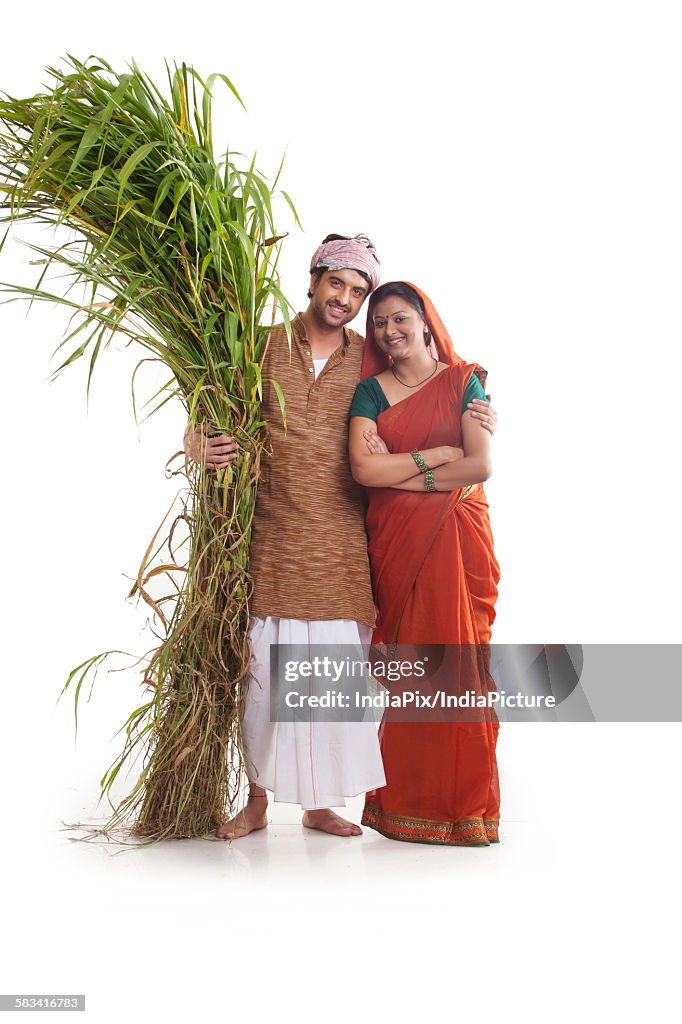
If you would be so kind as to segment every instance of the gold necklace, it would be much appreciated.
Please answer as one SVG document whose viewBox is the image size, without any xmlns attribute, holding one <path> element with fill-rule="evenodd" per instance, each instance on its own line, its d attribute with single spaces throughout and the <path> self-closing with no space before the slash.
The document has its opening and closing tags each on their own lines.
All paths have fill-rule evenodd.
<svg viewBox="0 0 682 1024">
<path fill-rule="evenodd" d="M 433 377 L 438 368 L 438 361 L 434 360 L 435 364 L 434 369 L 425 379 L 414 384 L 408 384 L 404 382 L 396 372 L 393 365 L 390 368 L 395 378 L 404 386 L 410 388 L 414 388 L 418 387 Z"/>
</svg>

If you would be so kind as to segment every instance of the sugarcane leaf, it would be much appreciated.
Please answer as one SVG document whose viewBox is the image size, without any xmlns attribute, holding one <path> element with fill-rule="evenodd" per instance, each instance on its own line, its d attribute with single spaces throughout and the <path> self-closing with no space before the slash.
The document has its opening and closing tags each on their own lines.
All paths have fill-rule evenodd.
<svg viewBox="0 0 682 1024">
<path fill-rule="evenodd" d="M 169 401 L 181 393 L 176 389 L 172 391 L 148 413 L 143 418 L 140 422 L 140 424 L 144 423 L 147 420 Z"/>
<path fill-rule="evenodd" d="M 281 161 L 272 183 L 272 190 L 276 189 L 284 165 L 286 154 L 286 147 L 281 160 Z"/>
<path fill-rule="evenodd" d="M 137 415 L 135 388 L 135 381 L 138 371 L 144 363 L 151 362 L 156 362 L 160 360 L 151 357 L 147 357 L 138 361 L 131 376 L 131 393 L 133 409 L 133 413 L 136 425 L 139 425 Z"/>
<path fill-rule="evenodd" d="M 227 221 L 223 228 L 230 229 L 236 233 L 240 241 L 248 262 L 248 267 L 250 271 L 255 263 L 255 257 L 252 240 L 242 225 L 235 221 Z"/>
<path fill-rule="evenodd" d="M 80 143 L 69 169 L 67 177 L 73 173 L 84 158 L 87 153 L 97 142 L 100 137 L 105 126 L 101 120 L 97 119 L 90 124 L 84 132 Z"/>
<path fill-rule="evenodd" d="M 207 374 L 203 374 L 199 379 L 190 397 L 189 408 L 190 419 L 193 424 L 194 422 L 195 412 Z"/>
<path fill-rule="evenodd" d="M 302 229 L 302 225 L 292 199 L 286 191 L 280 189 L 280 193 L 284 198 L 288 204 L 294 216 L 296 225 Z"/>
<path fill-rule="evenodd" d="M 225 74 L 219 73 L 216 73 L 209 75 L 206 81 L 206 87 L 209 92 L 211 92 L 214 82 L 218 79 L 222 80 L 234 95 L 245 111 L 247 109 L 235 87 L 229 78 Z"/>
<path fill-rule="evenodd" d="M 118 174 L 119 181 L 118 202 L 120 202 L 127 183 L 137 166 L 152 152 L 164 144 L 162 141 L 152 141 L 143 144 L 134 151 L 128 158 Z"/>
<path fill-rule="evenodd" d="M 87 659 L 71 670 L 65 683 L 58 697 L 57 702 L 58 702 L 75 679 L 77 678 L 76 688 L 74 694 L 74 709 L 75 731 L 74 736 L 77 737 L 78 715 L 78 705 L 82 686 L 89 673 L 94 670 L 95 675 L 100 664 L 112 654 L 126 654 L 126 652 L 115 650 L 102 652 Z"/>
<path fill-rule="evenodd" d="M 153 705 L 153 701 L 149 701 L 142 705 L 132 711 L 126 720 L 114 735 L 117 735 L 124 730 L 125 730 L 129 733 L 135 721 L 143 717 Z"/>
<path fill-rule="evenodd" d="M 97 56 L 80 61 L 70 57 L 66 69 L 50 69 L 51 80 L 45 91 L 23 100 L 0 101 L 0 222 L 29 221 L 48 228 L 61 224 L 75 234 L 75 239 L 56 248 L 32 247 L 32 256 L 44 257 L 37 289 L 11 285 L 2 298 L 52 301 L 79 319 L 58 347 L 59 371 L 88 352 L 87 394 L 89 400 L 95 365 L 116 331 L 126 344 L 138 344 L 169 368 L 142 409 L 137 408 L 138 361 L 130 381 L 134 416 L 150 415 L 177 396 L 193 422 L 212 423 L 248 440 L 240 466 L 211 474 L 188 470 L 192 483 L 181 513 L 155 535 L 143 561 L 140 594 L 153 611 L 154 650 L 144 671 L 143 685 L 152 688 L 152 700 L 127 717 L 124 750 L 101 780 L 107 798 L 120 772 L 145 746 L 150 756 L 133 790 L 113 814 L 138 812 L 138 799 L 160 780 L 165 817 L 159 834 L 196 834 L 194 783 L 208 796 L 214 783 L 204 775 L 206 764 L 223 764 L 226 750 L 216 731 L 192 726 L 204 699 L 204 681 L 230 679 L 245 670 L 242 621 L 248 587 L 248 540 L 265 424 L 258 399 L 262 394 L 261 362 L 270 329 L 262 323 L 279 304 L 290 341 L 290 307 L 282 297 L 276 272 L 283 234 L 274 227 L 273 204 L 284 161 L 273 186 L 235 146 L 217 160 L 212 149 L 213 90 L 219 78 L 243 107 L 232 81 L 223 74 L 204 80 L 191 65 L 167 65 L 168 81 L 162 89 L 134 65 L 122 76 Z M 177 527 L 179 540 L 172 552 L 181 551 L 190 571 L 176 575 L 162 549 Z M 84 663 L 70 681 L 72 692 L 92 677 L 101 663 Z M 146 594 L 146 585 L 153 580 L 169 579 L 164 595 Z M 214 601 L 219 593 L 228 612 L 216 617 Z M 164 783 L 164 765 L 176 766 L 177 774 Z M 285 425 L 284 395 L 275 387 Z M 61 274 L 43 283 L 49 267 Z M 191 588 L 205 580 L 206 594 Z"/>
<path fill-rule="evenodd" d="M 52 376 L 55 377 L 67 366 L 72 364 L 72 363 L 83 355 L 91 341 L 91 336 L 86 341 L 81 344 L 77 349 L 72 352 L 69 356 L 54 372 Z"/>
<path fill-rule="evenodd" d="M 180 202 L 191 186 L 189 180 L 183 179 L 177 183 L 174 192 L 174 206 L 168 219 L 170 223 L 176 216 Z M 182 240 L 184 240 L 184 232 L 180 231 Z M 177 226 L 181 229 L 180 225 Z"/>
<path fill-rule="evenodd" d="M 26 184 L 26 197 L 28 198 L 33 188 L 34 181 L 40 180 L 44 182 L 46 178 L 46 172 L 59 162 L 64 155 L 72 148 L 72 142 L 69 140 L 54 148 L 47 158 L 44 161 L 36 162 L 32 174 L 27 175 Z"/>
<path fill-rule="evenodd" d="M 165 175 L 159 185 L 155 195 L 152 211 L 152 216 L 155 216 L 159 208 L 168 194 L 178 173 L 175 167 Z"/>
<path fill-rule="evenodd" d="M 270 281 L 269 286 L 270 290 L 277 300 L 282 313 L 282 315 L 289 342 L 291 345 L 291 320 L 289 310 L 290 304 L 281 291 L 279 287 Z"/>
<path fill-rule="evenodd" d="M 90 388 L 91 380 L 95 364 L 100 348 L 105 329 L 103 327 L 98 336 L 98 339 L 92 353 L 90 361 L 86 390 L 86 403 L 89 403 Z"/>
<path fill-rule="evenodd" d="M 267 378 L 274 388 L 278 401 L 279 406 L 282 417 L 284 429 L 286 430 L 287 426 L 284 394 L 278 382 L 272 378 Z"/>
</svg>

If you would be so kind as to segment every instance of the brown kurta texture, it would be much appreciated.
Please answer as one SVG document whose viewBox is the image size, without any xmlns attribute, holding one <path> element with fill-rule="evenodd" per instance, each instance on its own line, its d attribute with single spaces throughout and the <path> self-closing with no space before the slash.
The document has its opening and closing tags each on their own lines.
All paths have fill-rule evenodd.
<svg viewBox="0 0 682 1024">
<path fill-rule="evenodd" d="M 306 620 L 350 619 L 373 626 L 375 619 L 367 551 L 364 490 L 352 479 L 348 454 L 348 412 L 359 379 L 364 340 L 360 334 L 345 328 L 343 344 L 330 356 L 317 380 L 301 314 L 293 319 L 291 353 L 284 326 L 272 332 L 263 366 L 263 418 L 267 424 L 272 455 L 264 460 L 253 525 L 250 560 L 254 590 L 249 604 L 252 614 Z M 284 393 L 287 424 L 285 431 L 275 389 L 267 378 L 274 378 Z"/>
</svg>

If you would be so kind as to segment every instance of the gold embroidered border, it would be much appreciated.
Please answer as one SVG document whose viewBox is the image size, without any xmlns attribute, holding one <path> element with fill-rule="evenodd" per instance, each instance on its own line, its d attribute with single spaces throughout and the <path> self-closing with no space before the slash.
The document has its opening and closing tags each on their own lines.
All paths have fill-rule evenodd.
<svg viewBox="0 0 682 1024">
<path fill-rule="evenodd" d="M 447 822 L 388 814 L 376 805 L 366 804 L 361 823 L 388 837 L 405 841 L 421 842 L 446 845 L 488 845 L 499 841 L 498 833 L 499 819 L 485 819 L 479 818 L 463 819 L 457 822 Z"/>
</svg>

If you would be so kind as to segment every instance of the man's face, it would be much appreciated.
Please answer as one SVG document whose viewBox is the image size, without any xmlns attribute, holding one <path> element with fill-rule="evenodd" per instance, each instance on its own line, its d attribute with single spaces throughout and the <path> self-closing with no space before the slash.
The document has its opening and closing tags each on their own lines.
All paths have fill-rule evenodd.
<svg viewBox="0 0 682 1024">
<path fill-rule="evenodd" d="M 358 271 L 347 269 L 324 272 L 317 281 L 315 275 L 311 275 L 310 290 L 312 294 L 311 306 L 318 321 L 328 327 L 338 327 L 343 326 L 353 320 L 359 311 L 369 291 L 369 283 Z"/>
</svg>

